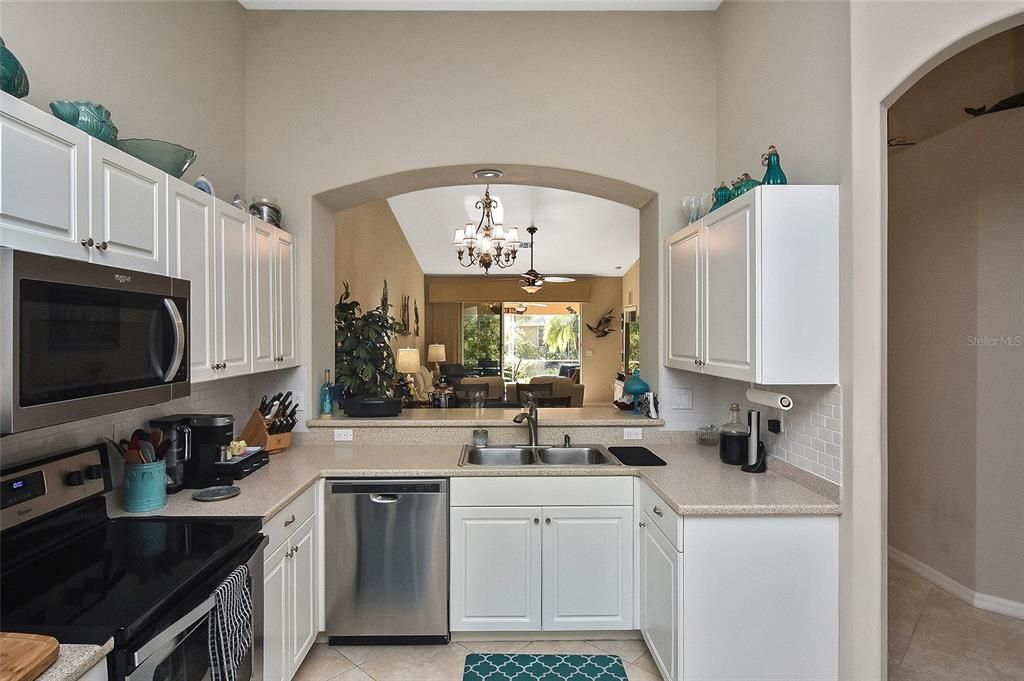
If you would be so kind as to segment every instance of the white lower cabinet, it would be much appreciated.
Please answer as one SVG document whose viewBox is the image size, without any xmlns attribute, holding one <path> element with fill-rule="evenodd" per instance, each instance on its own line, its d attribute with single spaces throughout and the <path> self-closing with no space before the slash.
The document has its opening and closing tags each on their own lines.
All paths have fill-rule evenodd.
<svg viewBox="0 0 1024 681">
<path fill-rule="evenodd" d="M 322 589 L 318 548 L 318 519 L 316 510 L 314 485 L 264 525 L 264 532 L 270 539 L 264 564 L 264 624 L 262 657 L 264 681 L 290 681 L 315 642 L 319 626 L 317 605 Z"/>
<path fill-rule="evenodd" d="M 452 480 L 450 606 L 451 631 L 514 631 L 633 630 L 634 558 L 632 486 L 630 478 L 458 478 Z"/>
<path fill-rule="evenodd" d="M 636 497 L 640 547 L 638 627 L 666 681 L 758 681 L 769 679 L 828 681 L 838 678 L 838 517 L 826 516 L 675 516 L 643 482 L 638 481 Z"/>
</svg>

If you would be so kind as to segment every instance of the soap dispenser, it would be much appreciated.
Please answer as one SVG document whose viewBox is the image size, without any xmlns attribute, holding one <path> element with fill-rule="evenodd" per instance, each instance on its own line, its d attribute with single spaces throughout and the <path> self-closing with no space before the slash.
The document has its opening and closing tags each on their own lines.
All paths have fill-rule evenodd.
<svg viewBox="0 0 1024 681">
<path fill-rule="evenodd" d="M 742 471 L 750 473 L 764 473 L 766 470 L 766 450 L 764 442 L 760 440 L 760 425 L 761 415 L 759 410 L 752 409 L 748 411 L 749 434 L 747 453 L 747 461 L 741 468 Z"/>
</svg>

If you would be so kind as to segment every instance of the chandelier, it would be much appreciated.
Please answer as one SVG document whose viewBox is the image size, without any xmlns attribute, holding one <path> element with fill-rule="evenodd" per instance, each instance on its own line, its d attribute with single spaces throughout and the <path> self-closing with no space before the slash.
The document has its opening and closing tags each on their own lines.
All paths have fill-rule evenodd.
<svg viewBox="0 0 1024 681">
<path fill-rule="evenodd" d="M 482 199 L 476 202 L 475 207 L 482 212 L 479 222 L 475 225 L 471 222 L 455 229 L 453 246 L 462 267 L 480 266 L 487 275 L 491 267 L 508 268 L 515 262 L 520 243 L 517 228 L 513 227 L 506 233 L 503 224 L 495 222 L 492 211 L 499 206 L 497 200 L 490 197 L 488 184 Z"/>
</svg>

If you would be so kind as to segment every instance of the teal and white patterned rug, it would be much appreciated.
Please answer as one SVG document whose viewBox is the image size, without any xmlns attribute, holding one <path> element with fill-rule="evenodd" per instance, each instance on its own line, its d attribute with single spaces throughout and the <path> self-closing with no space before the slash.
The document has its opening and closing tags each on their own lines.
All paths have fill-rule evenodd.
<svg viewBox="0 0 1024 681">
<path fill-rule="evenodd" d="M 621 659 L 614 655 L 520 654 L 483 654 L 473 653 L 466 656 L 463 681 L 627 681 L 627 676 Z"/>
</svg>

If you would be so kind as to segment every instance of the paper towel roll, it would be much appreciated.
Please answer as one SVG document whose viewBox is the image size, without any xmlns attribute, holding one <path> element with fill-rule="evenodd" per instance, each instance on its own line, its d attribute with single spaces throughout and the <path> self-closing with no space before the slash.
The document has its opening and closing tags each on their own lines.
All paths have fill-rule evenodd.
<svg viewBox="0 0 1024 681">
<path fill-rule="evenodd" d="M 787 395 L 779 393 L 751 388 L 746 391 L 746 398 L 751 402 L 776 408 L 783 410 L 790 410 L 793 406 L 793 400 Z"/>
</svg>

